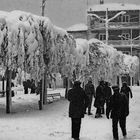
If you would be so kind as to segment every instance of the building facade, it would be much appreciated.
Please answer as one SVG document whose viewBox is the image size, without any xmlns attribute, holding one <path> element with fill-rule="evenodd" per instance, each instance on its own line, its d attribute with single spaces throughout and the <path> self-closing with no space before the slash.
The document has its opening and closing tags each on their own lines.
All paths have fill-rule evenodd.
<svg viewBox="0 0 140 140">
<path fill-rule="evenodd" d="M 129 4 L 109 3 L 105 4 L 102 1 L 99 5 L 95 5 L 87 10 L 87 30 L 85 31 L 85 35 L 88 40 L 92 38 L 96 38 L 112 46 L 118 50 L 121 51 L 126 54 L 135 55 L 139 57 L 140 59 L 140 5 Z M 80 34 L 80 31 L 68 31 L 70 33 L 76 38 L 82 38 L 80 36 L 78 37 L 77 34 L 79 32 Z M 140 68 L 139 71 L 133 79 L 135 84 L 140 78 Z"/>
</svg>

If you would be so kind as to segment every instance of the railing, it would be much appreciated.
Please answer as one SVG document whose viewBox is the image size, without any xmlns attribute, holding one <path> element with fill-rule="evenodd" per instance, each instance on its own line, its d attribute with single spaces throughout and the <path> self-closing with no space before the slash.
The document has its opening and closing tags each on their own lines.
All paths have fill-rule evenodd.
<svg viewBox="0 0 140 140">
<path fill-rule="evenodd" d="M 108 25 L 109 28 L 115 28 L 118 27 L 116 28 L 129 27 L 140 27 L 140 23 L 138 22 L 109 22 Z M 91 25 L 91 29 L 94 28 L 105 28 L 105 23 L 101 23 L 97 22 L 97 23 Z"/>
<path fill-rule="evenodd" d="M 111 45 L 111 44 L 114 45 L 122 45 L 125 46 L 123 45 L 130 46 L 131 45 L 131 41 L 129 40 L 108 40 L 108 44 Z M 134 45 L 140 45 L 140 40 L 133 40 L 132 43 Z M 104 43 L 107 41 L 103 40 Z"/>
</svg>

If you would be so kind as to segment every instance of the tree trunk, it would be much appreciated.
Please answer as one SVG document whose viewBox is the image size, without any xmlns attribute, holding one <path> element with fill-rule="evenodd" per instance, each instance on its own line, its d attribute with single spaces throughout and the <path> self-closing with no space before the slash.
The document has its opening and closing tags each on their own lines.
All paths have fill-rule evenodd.
<svg viewBox="0 0 140 140">
<path fill-rule="evenodd" d="M 65 93 L 65 97 L 67 100 L 68 92 L 68 80 L 69 80 L 67 76 L 65 80 L 66 80 L 65 83 L 66 81 L 65 88 L 66 88 Z"/>
<path fill-rule="evenodd" d="M 8 70 L 7 68 L 7 72 L 6 83 L 6 113 L 11 113 L 12 100 L 11 99 L 11 70 Z"/>
<path fill-rule="evenodd" d="M 45 69 L 44 78 L 44 90 L 43 99 L 43 103 L 44 105 L 47 104 L 47 71 Z"/>
<path fill-rule="evenodd" d="M 42 110 L 43 108 L 43 100 L 44 88 L 44 75 L 43 73 L 42 82 L 42 92 L 40 92 L 40 96 L 39 105 L 39 110 Z"/>
<path fill-rule="evenodd" d="M 2 80 L 2 95 L 4 98 L 5 94 L 5 79 L 3 75 Z"/>
</svg>

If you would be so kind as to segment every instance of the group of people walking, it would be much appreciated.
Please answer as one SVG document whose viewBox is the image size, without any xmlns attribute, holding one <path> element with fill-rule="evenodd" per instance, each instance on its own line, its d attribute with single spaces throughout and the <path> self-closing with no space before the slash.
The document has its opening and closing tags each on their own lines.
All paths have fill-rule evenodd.
<svg viewBox="0 0 140 140">
<path fill-rule="evenodd" d="M 24 93 L 24 94 L 28 94 L 28 90 L 30 87 L 31 91 L 30 93 L 33 94 L 36 92 L 37 87 L 35 85 L 35 81 L 33 79 L 29 80 L 30 79 L 23 81 Z"/>
<path fill-rule="evenodd" d="M 112 128 L 113 136 L 114 140 L 119 140 L 118 133 L 118 124 L 119 122 L 122 132 L 122 133 L 125 138 L 127 134 L 126 129 L 126 118 L 129 114 L 129 95 L 132 99 L 132 94 L 131 90 L 127 84 L 128 83 L 124 82 L 121 88 L 121 89 L 116 85 L 111 88 L 109 83 L 108 82 L 100 81 L 98 87 L 97 85 L 96 91 L 92 81 L 92 77 L 90 77 L 87 83 L 83 89 L 81 86 L 81 82 L 79 81 L 75 81 L 73 87 L 73 88 L 68 91 L 68 99 L 70 103 L 69 108 L 69 117 L 71 118 L 72 126 L 72 135 L 71 137 L 75 140 L 80 140 L 79 137 L 80 133 L 81 121 L 85 114 L 92 115 L 91 109 L 92 107 L 93 98 L 95 98 L 94 102 L 93 104 L 96 109 L 95 118 L 99 118 L 102 117 L 102 114 L 106 114 L 107 119 L 111 118 L 112 120 Z M 104 107 L 106 103 L 106 112 L 105 109 Z M 113 90 L 113 95 L 112 93 Z"/>
</svg>

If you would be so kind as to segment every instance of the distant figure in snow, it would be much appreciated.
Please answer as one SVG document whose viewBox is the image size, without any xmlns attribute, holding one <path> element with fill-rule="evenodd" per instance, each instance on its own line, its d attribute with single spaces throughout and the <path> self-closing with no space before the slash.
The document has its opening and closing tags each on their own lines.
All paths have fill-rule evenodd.
<svg viewBox="0 0 140 140">
<path fill-rule="evenodd" d="M 112 126 L 113 136 L 114 140 L 119 140 L 118 131 L 118 124 L 119 122 L 122 132 L 122 133 L 124 137 L 125 138 L 127 134 L 126 129 L 126 117 L 129 115 L 129 111 L 128 100 L 125 94 L 124 93 L 120 93 L 119 91 L 119 87 L 118 86 L 114 86 L 112 87 L 114 94 L 110 97 L 109 102 L 109 103 L 106 110 L 106 116 L 109 120 L 110 116 L 112 119 Z M 111 117 L 110 115 L 111 112 Z"/>
<path fill-rule="evenodd" d="M 31 84 L 30 89 L 31 87 L 31 94 L 34 94 L 36 91 L 35 81 L 32 79 L 31 80 Z"/>
<path fill-rule="evenodd" d="M 14 83 L 12 81 L 11 83 L 11 96 L 14 97 L 15 95 L 15 93 L 13 89 L 12 88 L 14 87 Z"/>
<path fill-rule="evenodd" d="M 36 94 L 38 95 L 39 94 L 42 92 L 42 78 L 37 84 Z"/>
<path fill-rule="evenodd" d="M 23 81 L 24 93 L 24 94 L 28 94 L 28 86 L 27 81 Z"/>
<path fill-rule="evenodd" d="M 107 108 L 109 101 L 110 96 L 111 98 L 112 92 L 111 87 L 108 85 L 110 85 L 109 82 L 105 82 L 104 92 L 105 94 L 105 98 L 106 108 Z"/>
<path fill-rule="evenodd" d="M 101 113 L 103 112 L 101 112 L 104 108 L 105 101 L 104 88 L 104 81 L 100 81 L 99 85 L 97 86 L 96 91 L 94 105 L 97 109 L 96 110 L 95 118 L 99 118 L 102 117 Z"/>
<path fill-rule="evenodd" d="M 75 140 L 81 140 L 79 139 L 81 124 L 81 118 L 84 118 L 85 108 L 86 107 L 88 106 L 88 97 L 87 97 L 83 88 L 81 88 L 81 82 L 79 81 L 75 81 L 73 87 L 73 88 L 68 91 L 68 99 L 70 103 L 69 108 L 69 117 L 71 117 L 72 127 L 72 138 Z"/>
<path fill-rule="evenodd" d="M 132 92 L 129 86 L 128 87 L 126 82 L 123 82 L 121 89 L 120 93 L 121 92 L 123 93 L 127 96 L 128 100 L 129 103 L 129 97 L 133 98 L 131 97 L 133 97 Z"/>
<path fill-rule="evenodd" d="M 93 84 L 92 83 L 92 79 L 93 78 L 89 77 L 88 82 L 85 86 L 85 92 L 89 99 L 89 106 L 87 107 L 88 109 L 88 115 L 92 115 L 91 111 L 92 101 L 94 96 L 95 98 L 95 89 Z M 85 112 L 86 114 L 86 110 L 85 108 Z"/>
</svg>

